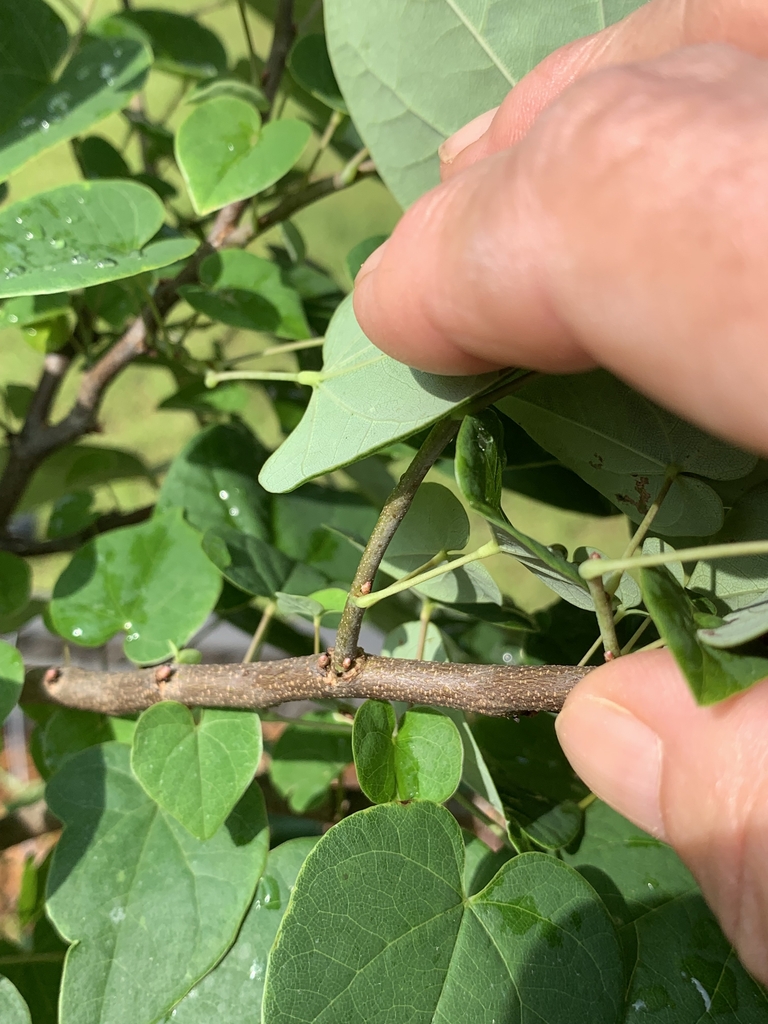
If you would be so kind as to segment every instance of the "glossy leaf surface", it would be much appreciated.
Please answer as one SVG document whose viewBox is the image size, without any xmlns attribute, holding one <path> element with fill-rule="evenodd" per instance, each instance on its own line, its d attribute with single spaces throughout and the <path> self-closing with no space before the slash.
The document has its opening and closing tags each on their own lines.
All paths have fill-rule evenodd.
<svg viewBox="0 0 768 1024">
<path fill-rule="evenodd" d="M 211 1024 L 213 1020 L 224 1019 L 233 1023 L 259 1018 L 269 954 L 286 909 L 300 869 L 309 853 L 316 844 L 317 838 L 304 837 L 287 841 L 271 851 L 254 899 L 235 942 L 224 958 L 207 977 L 203 979 L 173 1011 L 172 1024 Z"/>
<path fill-rule="evenodd" d="M 399 725 L 395 743 L 395 771 L 399 799 L 404 801 L 421 800 L 443 803 L 451 797 L 458 787 L 462 775 L 463 745 L 457 728 L 453 721 L 436 709 L 424 707 L 415 707 L 405 713 Z"/>
<path fill-rule="evenodd" d="M 63 186 L 10 205 L 0 212 L 0 297 L 48 294 L 84 288 L 166 266 L 190 255 L 197 246 L 196 240 L 178 237 L 151 241 L 164 222 L 164 208 L 156 194 L 145 186 L 129 181 L 93 181 Z"/>
<path fill-rule="evenodd" d="M 181 648 L 203 624 L 216 603 L 221 585 L 219 574 L 202 550 L 198 533 L 183 521 L 181 509 L 172 509 L 157 515 L 146 524 L 114 531 L 90 541 L 79 550 L 57 581 L 50 607 L 51 622 L 60 635 L 83 646 L 99 646 L 121 631 L 126 632 L 125 649 L 128 656 L 139 664 L 163 660 L 172 654 L 171 643 Z"/>
<path fill-rule="evenodd" d="M 373 803 L 386 803 L 395 799 L 397 792 L 394 737 L 396 722 L 395 712 L 390 702 L 368 700 L 360 707 L 355 716 L 352 740 L 355 766 L 361 789 Z"/>
<path fill-rule="evenodd" d="M 356 321 L 350 296 L 338 309 L 329 327 L 324 348 L 324 368 L 316 378 L 311 378 L 314 390 L 307 410 L 300 424 L 265 465 L 260 478 L 266 490 L 278 492 L 288 491 L 317 476 L 343 466 L 428 426 L 463 402 L 489 388 L 500 379 L 499 373 L 475 377 L 440 377 L 412 370 L 386 356 L 368 341 Z"/>
<path fill-rule="evenodd" d="M 217 835 L 201 843 L 149 799 L 131 774 L 128 748 L 118 743 L 89 749 L 69 761 L 48 785 L 48 801 L 55 814 L 65 822 L 65 832 L 57 847 L 49 879 L 48 912 L 59 931 L 75 944 L 70 948 L 65 966 L 61 1005 L 61 1024 L 150 1024 L 166 1013 L 218 960 L 233 941 L 265 865 L 268 843 L 263 801 L 257 788 L 251 788 Z"/>
<path fill-rule="evenodd" d="M 592 1020 L 615 1021 L 624 995 L 618 942 L 608 915 L 594 891 L 571 869 L 549 856 L 531 854 L 510 860 L 483 891 L 466 900 L 463 884 L 464 845 L 459 827 L 448 811 L 427 802 L 404 805 L 387 804 L 347 817 L 320 841 L 305 862 L 270 960 L 264 1002 L 264 1024 L 343 1021 L 358 1024 L 386 1015 L 396 1020 L 406 1005 L 412 1021 L 490 1022 L 504 1020 L 573 1024 L 589 1005 Z"/>
<path fill-rule="evenodd" d="M 199 840 L 210 839 L 221 827 L 252 780 L 260 760 L 262 748 L 260 719 L 256 713 L 211 709 L 204 710 L 196 721 L 189 709 L 178 703 L 164 702 L 151 706 L 139 719 L 133 742 L 131 764 L 134 774 L 148 795 Z"/>
</svg>

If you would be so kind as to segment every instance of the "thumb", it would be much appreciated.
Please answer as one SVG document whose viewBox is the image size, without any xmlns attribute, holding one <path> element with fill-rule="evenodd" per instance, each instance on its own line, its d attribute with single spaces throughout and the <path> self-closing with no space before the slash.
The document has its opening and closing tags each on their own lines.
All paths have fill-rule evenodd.
<svg viewBox="0 0 768 1024">
<path fill-rule="evenodd" d="M 627 657 L 596 670 L 574 689 L 557 721 L 557 733 L 564 750 L 575 770 L 597 795 L 636 824 L 672 845 L 694 874 L 706 898 L 748 970 L 763 983 L 768 982 L 768 876 L 765 870 L 768 830 L 768 681 L 713 707 L 698 707 L 669 652 L 659 651 Z"/>
</svg>

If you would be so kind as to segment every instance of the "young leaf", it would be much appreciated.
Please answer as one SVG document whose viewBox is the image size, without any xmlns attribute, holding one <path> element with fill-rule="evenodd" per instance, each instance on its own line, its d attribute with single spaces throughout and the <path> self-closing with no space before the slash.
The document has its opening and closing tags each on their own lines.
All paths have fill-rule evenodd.
<svg viewBox="0 0 768 1024">
<path fill-rule="evenodd" d="M 399 800 L 407 801 L 418 800 L 440 803 L 447 801 L 457 789 L 462 776 L 463 754 L 463 745 L 457 728 L 453 721 L 436 709 L 425 707 L 416 707 L 406 712 L 400 723 L 395 741 L 395 770 Z"/>
<path fill-rule="evenodd" d="M 7 978 L 0 978 L 0 1020 L 5 1024 L 32 1024 L 32 1019 L 26 1004 L 18 991 Z"/>
<path fill-rule="evenodd" d="M 279 613 L 286 616 L 293 616 L 298 615 L 312 620 L 323 616 L 324 609 L 322 604 L 310 597 L 278 592 L 275 595 Z"/>
<path fill-rule="evenodd" d="M 79 289 L 157 269 L 186 258 L 197 248 L 197 240 L 179 237 L 151 241 L 164 222 L 164 207 L 154 192 L 139 183 L 124 181 L 94 181 L 63 186 L 13 204 L 0 211 L 0 297 L 55 293 Z"/>
<path fill-rule="evenodd" d="M 279 267 L 273 262 L 243 251 L 232 249 L 207 257 L 200 267 L 200 285 L 185 285 L 180 290 L 180 294 L 195 310 L 228 325 L 248 330 L 272 332 L 283 338 L 300 340 L 310 337 L 311 333 L 297 292 L 283 283 Z"/>
<path fill-rule="evenodd" d="M 131 10 L 121 12 L 119 16 L 108 19 L 107 32 L 116 31 L 123 27 L 137 29 L 151 44 L 157 68 L 168 73 L 190 78 L 208 79 L 225 71 L 227 67 L 226 51 L 216 35 L 193 18 L 165 10 Z"/>
<path fill-rule="evenodd" d="M 84 646 L 99 646 L 121 631 L 126 631 L 125 650 L 129 658 L 140 664 L 162 661 L 173 653 L 171 643 L 181 648 L 203 624 L 215 605 L 221 588 L 220 575 L 202 551 L 199 534 L 184 522 L 181 509 L 171 509 L 157 515 L 146 524 L 121 529 L 97 537 L 79 550 L 57 581 L 50 607 L 51 624 L 62 636 Z"/>
<path fill-rule="evenodd" d="M 698 703 L 705 705 L 715 703 L 743 690 L 768 677 L 768 660 L 759 649 L 754 651 L 748 646 L 736 651 L 716 648 L 703 643 L 698 635 L 693 603 L 687 593 L 664 567 L 641 570 L 641 582 L 645 603 L 661 636 L 666 642 L 688 682 Z"/>
<path fill-rule="evenodd" d="M 278 740 L 273 749 L 269 777 L 280 795 L 286 798 L 292 811 L 297 814 L 302 814 L 324 797 L 333 781 L 353 759 L 351 739 L 351 731 L 330 732 L 313 725 L 313 720 L 319 723 L 335 722 L 334 715 L 322 714 L 305 716 L 300 723 L 288 727 Z"/>
<path fill-rule="evenodd" d="M 203 430 L 189 441 L 173 461 L 158 496 L 157 507 L 160 512 L 172 507 L 182 507 L 190 524 L 202 532 L 215 528 L 235 529 L 266 540 L 270 538 L 271 498 L 258 483 L 257 475 L 267 453 L 248 429 L 240 423 L 215 425 Z"/>
<path fill-rule="evenodd" d="M 62 987 L 60 1024 L 149 1024 L 159 1019 L 209 971 L 233 942 L 265 865 L 268 845 L 265 810 L 259 788 L 253 785 L 223 827 L 207 842 L 199 841 L 149 799 L 131 774 L 128 747 L 113 742 L 70 758 L 47 786 L 47 801 L 66 827 L 55 852 L 48 883 L 48 913 L 60 933 L 74 944 L 67 954 Z"/>
<path fill-rule="evenodd" d="M 305 121 L 283 120 L 270 122 L 262 128 L 260 114 L 249 102 L 233 97 L 221 96 L 197 105 L 185 119 L 177 132 L 175 148 L 176 158 L 185 180 L 196 212 L 205 215 L 230 203 L 258 194 L 284 177 L 299 160 L 311 136 L 311 128 Z"/>
<path fill-rule="evenodd" d="M 438 147 L 447 137 L 478 115 L 500 104 L 512 87 L 550 52 L 577 38 L 595 33 L 639 6 L 642 0 L 552 0 L 488 7 L 461 0 L 390 0 L 386 3 L 361 3 L 357 0 L 325 0 L 325 22 L 330 53 L 340 85 L 354 121 L 388 186 L 404 207 L 439 182 Z"/>
<path fill-rule="evenodd" d="M 324 368 L 313 381 L 313 393 L 304 419 L 266 464 L 260 476 L 263 487 L 274 492 L 290 491 L 306 481 L 357 460 L 397 440 L 407 437 L 440 419 L 463 402 L 487 390 L 503 378 L 503 373 L 471 377 L 440 377 L 412 370 L 386 356 L 368 341 L 355 320 L 351 296 L 340 305 L 329 326 L 324 347 Z"/>
<path fill-rule="evenodd" d="M 397 795 L 394 734 L 396 725 L 395 713 L 391 703 L 368 699 L 355 714 L 352 741 L 355 766 L 360 787 L 372 803 L 386 803 L 394 800 Z"/>
<path fill-rule="evenodd" d="M 261 725 L 257 714 L 249 712 L 205 709 L 197 722 L 189 709 L 175 702 L 162 702 L 147 709 L 139 719 L 133 741 L 131 764 L 134 774 L 148 795 L 198 839 L 208 840 L 218 831 L 253 779 L 262 752 Z"/>
<path fill-rule="evenodd" d="M 471 507 L 490 521 L 493 534 L 503 553 L 510 554 L 560 596 L 578 607 L 592 609 L 593 603 L 585 583 L 579 575 L 577 567 L 556 552 L 517 530 L 509 521 L 501 506 L 503 475 L 505 456 L 503 427 L 494 410 L 487 410 L 480 415 L 464 417 L 456 443 L 455 471 L 457 483 Z"/>
<path fill-rule="evenodd" d="M 0 727 L 16 704 L 21 693 L 24 681 L 24 664 L 20 652 L 14 647 L 4 641 L 0 641 Z"/>
<path fill-rule="evenodd" d="M 31 570 L 29 565 L 24 559 L 4 551 L 0 551 L 0 616 L 10 616 L 17 613 L 27 605 L 30 599 L 31 577 Z"/>
<path fill-rule="evenodd" d="M 52 70 L 39 67 L 41 74 L 40 87 L 21 108 L 13 100 L 10 115 L 6 107 L 0 115 L 0 180 L 4 180 L 34 157 L 89 130 L 93 125 L 126 106 L 133 95 L 141 89 L 152 61 L 151 50 L 135 39 L 99 39 L 87 42 L 74 56 L 57 80 L 53 81 Z M 17 37 L 29 29 L 13 17 L 10 27 L 6 14 L 3 18 L 3 63 L 7 65 L 8 55 L 19 48 L 24 51 L 26 46 Z M 41 63 L 42 54 L 36 54 L 32 65 Z M 9 4 L 6 0 L 0 7 L 0 17 Z M 25 7 L 32 6 L 31 0 L 25 0 Z M 5 91 L 0 83 L 0 96 Z"/>
<path fill-rule="evenodd" d="M 324 35 L 320 33 L 306 35 L 299 39 L 292 49 L 289 59 L 289 68 L 293 77 L 304 90 L 331 108 L 342 113 L 347 113 L 347 107 L 336 80 L 329 58 Z"/>
<path fill-rule="evenodd" d="M 252 1019 L 259 1020 L 269 953 L 284 915 L 301 866 L 317 842 L 315 837 L 301 837 L 284 842 L 270 852 L 263 877 L 259 883 L 255 898 L 232 947 L 221 962 L 173 1010 L 173 1024 L 210 1024 L 214 1021 L 244 1022 Z"/>
<path fill-rule="evenodd" d="M 349 816 L 325 835 L 306 859 L 270 958 L 264 1000 L 264 1024 L 308 1024 L 322 1020 L 400 1020 L 405 1006 L 413 1021 L 545 1021 L 549 1024 L 573 1024 L 577 1021 L 616 1021 L 623 999 L 623 976 L 618 941 L 602 902 L 575 871 L 550 856 L 530 853 L 507 862 L 486 889 L 467 899 L 463 884 L 465 856 L 461 830 L 447 809 L 418 801 L 407 806 L 387 804 Z"/>
</svg>

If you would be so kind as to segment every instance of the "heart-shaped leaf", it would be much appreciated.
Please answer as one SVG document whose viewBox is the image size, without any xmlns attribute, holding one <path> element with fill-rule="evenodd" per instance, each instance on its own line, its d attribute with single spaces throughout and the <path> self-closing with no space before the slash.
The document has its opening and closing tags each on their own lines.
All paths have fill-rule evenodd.
<svg viewBox="0 0 768 1024">
<path fill-rule="evenodd" d="M 587 1005 L 590 1021 L 615 1022 L 623 1003 L 623 972 L 618 941 L 606 909 L 591 887 L 573 869 L 545 854 L 525 854 L 507 862 L 484 890 L 469 898 L 464 889 L 465 853 L 461 830 L 447 809 L 417 801 L 409 805 L 385 804 L 348 817 L 326 834 L 309 855 L 300 874 L 270 958 L 264 1000 L 264 1024 L 308 1024 L 320 1021 L 404 1020 L 403 1007 L 412 1021 L 464 1021 L 570 1024 L 582 1020 Z"/>
<path fill-rule="evenodd" d="M 32 1020 L 27 1006 L 19 992 L 7 978 L 0 978 L 0 1019 L 5 1024 L 32 1024 Z"/>
<path fill-rule="evenodd" d="M 26 0 L 22 5 L 13 0 L 1 0 L 0 5 L 0 34 L 3 44 L 0 66 L 0 158 L 4 176 L 31 156 L 86 129 L 90 124 L 121 108 L 130 96 L 141 87 L 145 71 L 151 62 L 151 51 L 140 41 L 132 40 L 130 46 L 90 41 L 79 51 L 57 79 L 57 71 L 71 44 L 64 21 L 42 0 Z"/>
<path fill-rule="evenodd" d="M 306 319 L 298 293 L 283 283 L 279 267 L 273 262 L 240 250 L 231 249 L 209 256 L 202 264 L 200 270 L 200 285 L 187 285 L 180 288 L 180 294 L 194 309 L 213 319 L 241 329 L 271 332 L 288 339 L 307 339 L 312 333 Z"/>
<path fill-rule="evenodd" d="M 412 370 L 385 355 L 368 341 L 357 323 L 350 296 L 341 304 L 329 326 L 325 341 L 323 371 L 306 379 L 314 389 L 308 408 L 300 424 L 267 462 L 260 477 L 263 487 L 274 492 L 289 491 L 312 478 L 355 461 L 395 441 L 411 435 L 441 418 L 463 402 L 489 389 L 503 378 L 501 373 L 472 377 L 441 377 Z"/>
<path fill-rule="evenodd" d="M 202 551 L 199 534 L 184 521 L 181 509 L 171 509 L 138 526 L 124 528 L 97 537 L 79 550 L 57 581 L 50 607 L 50 620 L 55 629 L 66 639 L 85 646 L 99 646 L 121 631 L 126 631 L 125 652 L 132 660 L 140 664 L 161 661 L 173 654 L 173 646 L 182 647 L 203 624 L 215 605 L 221 588 L 220 575 Z"/>
<path fill-rule="evenodd" d="M 353 728 L 353 750 L 356 772 L 361 789 L 373 803 L 385 803 L 395 800 L 397 793 L 397 782 L 395 764 L 396 755 L 394 741 L 394 735 L 397 723 L 392 703 L 368 699 L 356 712 Z"/>
<path fill-rule="evenodd" d="M 131 765 L 135 775 L 149 796 L 199 839 L 209 839 L 217 832 L 249 785 L 259 764 L 262 748 L 260 719 L 255 713 L 212 709 L 204 710 L 197 722 L 189 709 L 179 703 L 163 702 L 148 708 L 139 719 L 133 742 Z"/>
<path fill-rule="evenodd" d="M 24 681 L 24 664 L 20 652 L 14 647 L 0 640 L 0 727 L 19 699 Z"/>
<path fill-rule="evenodd" d="M 327 0 L 324 9 L 329 48 L 336 75 L 354 121 L 390 189 L 405 207 L 439 181 L 438 146 L 449 136 L 478 115 L 500 104 L 518 80 L 557 47 L 580 37 L 596 33 L 640 5 L 641 0 L 537 0 L 533 3 L 478 5 L 468 0 L 384 0 Z"/>
<path fill-rule="evenodd" d="M 151 241 L 164 223 L 164 207 L 154 191 L 135 182 L 94 181 L 63 186 L 8 206 L 0 212 L 0 297 L 48 294 L 78 289 L 160 268 L 187 257 L 198 247 L 196 240 L 178 237 Z"/>
<path fill-rule="evenodd" d="M 197 213 L 203 215 L 236 201 L 258 194 L 284 177 L 298 161 L 310 138 L 311 128 L 305 121 L 281 120 L 270 122 L 262 128 L 260 114 L 249 102 L 230 96 L 221 96 L 197 105 L 181 124 L 176 137 L 176 158 L 187 185 L 191 199 Z"/>
<path fill-rule="evenodd" d="M 303 837 L 284 842 L 270 852 L 264 874 L 259 883 L 255 897 L 234 944 L 221 962 L 173 1011 L 173 1024 L 209 1024 L 216 1020 L 234 1022 L 259 1020 L 269 953 L 286 910 L 300 869 L 309 853 L 317 842 L 317 838 Z"/>
<path fill-rule="evenodd" d="M 258 785 L 250 788 L 226 823 L 211 839 L 201 843 L 147 796 L 131 772 L 129 748 L 111 742 L 69 758 L 47 786 L 47 800 L 53 812 L 66 824 L 55 852 L 48 883 L 48 912 L 58 931 L 72 943 L 65 964 L 60 1007 L 60 1024 L 149 1024 L 162 1018 L 217 962 L 233 942 L 265 865 L 269 845 L 265 809 Z"/>
</svg>

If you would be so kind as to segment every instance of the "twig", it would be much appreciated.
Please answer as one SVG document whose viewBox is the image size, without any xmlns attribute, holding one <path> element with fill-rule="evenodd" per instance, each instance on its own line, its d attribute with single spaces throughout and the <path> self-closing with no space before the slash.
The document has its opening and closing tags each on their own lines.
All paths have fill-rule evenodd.
<svg viewBox="0 0 768 1024">
<path fill-rule="evenodd" d="M 649 615 L 641 624 L 621 651 L 622 655 L 626 655 L 633 651 L 636 644 L 647 628 L 651 625 L 652 621 L 651 617 Z"/>
<path fill-rule="evenodd" d="M 368 656 L 359 651 L 354 668 L 339 676 L 332 670 L 329 654 L 246 664 L 177 665 L 167 674 L 168 666 L 115 673 L 92 671 L 71 666 L 28 673 L 21 704 L 46 703 L 112 715 L 135 714 L 162 700 L 175 700 L 189 706 L 259 710 L 291 701 L 368 698 L 456 708 L 462 711 L 500 717 L 543 711 L 559 712 L 568 693 L 591 669 L 568 666 L 520 666 L 452 664 Z"/>
<path fill-rule="evenodd" d="M 274 23 L 274 34 L 271 50 L 261 77 L 261 84 L 269 103 L 273 105 L 281 83 L 285 69 L 287 59 L 296 34 L 296 28 L 294 22 L 294 0 L 278 0 Z M 269 117 L 268 113 L 265 118 Z"/>
<path fill-rule="evenodd" d="M 338 629 L 333 662 L 334 669 L 340 673 L 350 668 L 354 663 L 358 653 L 358 641 L 365 610 L 357 605 L 356 600 L 371 592 L 377 573 L 388 546 L 410 507 L 418 489 L 429 470 L 458 431 L 460 421 L 447 418 L 435 425 L 396 486 L 386 501 L 360 560 Z"/>
<path fill-rule="evenodd" d="M 599 575 L 588 581 L 589 590 L 592 597 L 605 653 L 606 661 L 621 656 L 621 650 L 616 633 L 616 628 L 611 605 L 611 600 L 606 591 L 602 576 Z M 597 561 L 601 560 L 599 554 L 594 553 L 589 557 Z"/>
<path fill-rule="evenodd" d="M 425 599 L 422 605 L 420 617 L 420 627 L 415 657 L 417 661 L 423 661 L 424 657 L 427 638 L 432 615 L 435 605 L 431 600 Z"/>
<path fill-rule="evenodd" d="M 80 532 L 56 539 L 41 541 L 32 541 L 11 536 L 0 536 L 0 551 L 7 551 L 23 557 L 34 557 L 66 552 L 75 550 L 91 539 L 102 534 L 116 529 L 139 524 L 148 520 L 154 512 L 154 506 L 147 506 L 127 513 L 113 512 L 101 516 L 88 527 Z"/>
<path fill-rule="evenodd" d="M 248 664 L 254 661 L 277 609 L 277 605 L 275 601 L 270 601 L 265 608 L 247 651 L 243 659 L 243 664 Z"/>
</svg>

